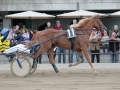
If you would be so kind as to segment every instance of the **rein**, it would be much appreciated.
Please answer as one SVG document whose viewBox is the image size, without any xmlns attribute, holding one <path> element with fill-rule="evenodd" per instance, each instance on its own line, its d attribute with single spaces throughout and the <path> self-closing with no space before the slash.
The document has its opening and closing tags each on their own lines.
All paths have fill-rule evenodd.
<svg viewBox="0 0 120 90">
<path fill-rule="evenodd" d="M 89 38 L 89 35 L 86 34 L 82 28 L 78 28 L 74 30 L 79 30 L 83 32 L 83 34 L 76 34 L 79 35 L 84 35 Z M 84 29 L 87 30 L 94 30 L 92 29 Z"/>
<path fill-rule="evenodd" d="M 79 35 L 84 35 L 88 37 L 89 39 L 89 37 L 84 31 L 82 28 L 77 28 L 74 30 L 78 30 L 83 32 L 83 34 L 76 34 Z M 48 35 L 54 33 L 59 33 L 57 32 L 52 32 L 50 33 L 49 33 L 41 35 L 39 36 L 43 36 Z M 94 30 L 92 29 L 84 29 L 87 30 Z M 64 35 L 66 34 L 65 32 Z"/>
<path fill-rule="evenodd" d="M 43 36 L 48 35 L 54 33 L 59 33 L 57 32 L 52 32 L 50 33 L 49 33 L 41 35 L 39 36 Z"/>
<path fill-rule="evenodd" d="M 77 34 L 77 35 L 84 35 L 89 38 L 89 35 L 86 34 L 86 32 L 82 28 L 76 28 L 75 30 L 79 30 L 83 32 L 83 34 Z M 100 29 L 106 29 L 106 27 L 104 26 L 102 27 L 102 25 L 99 23 L 99 20 L 97 18 L 93 17 L 99 25 L 100 26 Z M 58 32 L 51 32 L 51 33 L 44 34 L 39 36 L 45 36 L 45 35 L 48 35 L 53 33 L 58 33 Z M 85 30 L 93 30 L 93 29 L 85 29 Z M 66 33 L 63 33 L 66 34 Z M 100 21 L 101 22 L 101 21 Z M 103 27 L 104 27 L 104 28 Z"/>
</svg>

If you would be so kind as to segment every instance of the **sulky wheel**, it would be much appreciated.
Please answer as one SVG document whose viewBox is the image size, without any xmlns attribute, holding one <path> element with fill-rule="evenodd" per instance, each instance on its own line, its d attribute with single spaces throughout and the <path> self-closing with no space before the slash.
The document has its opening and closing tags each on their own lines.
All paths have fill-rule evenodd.
<svg viewBox="0 0 120 90">
<path fill-rule="evenodd" d="M 10 67 L 11 71 L 13 74 L 14 75 L 18 77 L 23 77 L 27 76 L 30 72 L 31 68 L 31 64 L 29 60 L 26 58 L 22 57 L 18 57 L 18 61 L 15 57 L 12 61 Z"/>
</svg>

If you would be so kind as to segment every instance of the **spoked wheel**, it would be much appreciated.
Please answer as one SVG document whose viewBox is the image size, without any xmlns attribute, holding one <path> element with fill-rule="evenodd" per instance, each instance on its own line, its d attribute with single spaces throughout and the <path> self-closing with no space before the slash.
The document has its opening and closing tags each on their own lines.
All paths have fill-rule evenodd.
<svg viewBox="0 0 120 90">
<path fill-rule="evenodd" d="M 12 60 L 10 67 L 11 71 L 13 74 L 14 75 L 18 77 L 23 77 L 27 76 L 30 72 L 31 68 L 31 64 L 29 60 L 27 58 L 19 57 L 18 60 L 15 58 Z"/>
</svg>

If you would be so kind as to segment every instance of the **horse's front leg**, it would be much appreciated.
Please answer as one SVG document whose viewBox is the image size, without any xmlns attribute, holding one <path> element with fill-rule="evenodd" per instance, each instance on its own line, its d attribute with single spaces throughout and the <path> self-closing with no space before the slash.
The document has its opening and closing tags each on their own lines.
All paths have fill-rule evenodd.
<svg viewBox="0 0 120 90">
<path fill-rule="evenodd" d="M 54 56 L 54 53 L 53 48 L 54 50 L 53 46 L 52 48 L 48 50 L 49 57 L 49 61 L 52 65 L 56 73 L 58 73 L 59 72 L 55 64 L 53 56 L 54 58 L 53 54 Z"/>
<path fill-rule="evenodd" d="M 69 64 L 69 67 L 78 65 L 79 64 L 84 62 L 84 60 L 83 56 L 82 51 L 77 51 L 77 53 L 81 59 L 80 61 L 73 64 Z"/>
<path fill-rule="evenodd" d="M 81 50 L 83 51 L 86 58 L 92 70 L 93 72 L 94 70 L 94 74 L 97 75 L 98 75 L 98 73 L 93 66 L 93 64 L 92 64 L 89 56 L 88 49 L 89 48 L 85 47 Z"/>
</svg>

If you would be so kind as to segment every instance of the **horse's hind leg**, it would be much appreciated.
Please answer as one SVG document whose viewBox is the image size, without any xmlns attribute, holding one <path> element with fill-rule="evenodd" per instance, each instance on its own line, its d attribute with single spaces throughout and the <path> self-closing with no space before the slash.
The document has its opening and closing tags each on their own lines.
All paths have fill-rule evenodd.
<svg viewBox="0 0 120 90">
<path fill-rule="evenodd" d="M 33 58 L 33 61 L 32 68 L 36 68 L 35 67 L 37 63 L 37 62 L 36 58 Z"/>
<path fill-rule="evenodd" d="M 33 57 L 33 61 L 32 68 L 36 68 L 35 67 L 37 63 L 37 57 L 39 56 L 36 52 Z"/>
<path fill-rule="evenodd" d="M 36 68 L 35 67 L 37 63 L 37 57 L 45 51 L 44 47 L 41 47 L 39 50 L 34 53 L 33 58 L 33 63 L 32 68 Z"/>
<path fill-rule="evenodd" d="M 81 59 L 80 61 L 73 64 L 69 64 L 69 67 L 78 65 L 79 64 L 84 62 L 84 60 L 83 56 L 82 51 L 77 51 L 77 53 Z"/>
<path fill-rule="evenodd" d="M 52 47 L 52 48 L 48 50 L 49 57 L 49 61 L 52 65 L 56 73 L 58 73 L 59 72 L 55 64 L 53 56 L 54 54 L 54 50 L 53 52 L 54 47 Z"/>
</svg>

